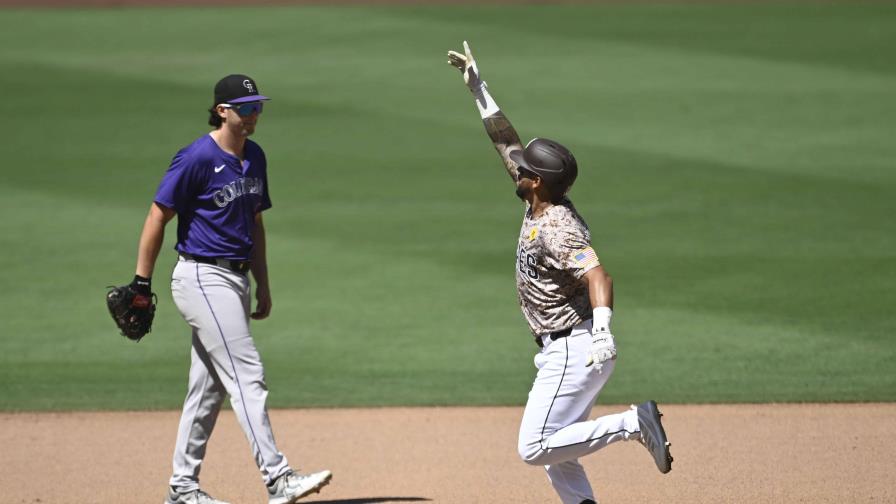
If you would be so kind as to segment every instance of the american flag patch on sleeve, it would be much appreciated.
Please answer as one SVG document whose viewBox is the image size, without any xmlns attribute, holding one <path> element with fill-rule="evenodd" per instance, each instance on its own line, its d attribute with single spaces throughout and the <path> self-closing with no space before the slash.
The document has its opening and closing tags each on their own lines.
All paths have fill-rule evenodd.
<svg viewBox="0 0 896 504">
<path fill-rule="evenodd" d="M 592 247 L 589 246 L 576 252 L 574 252 L 573 257 L 575 264 L 578 268 L 585 269 L 596 267 L 600 265 L 599 259 Z"/>
</svg>

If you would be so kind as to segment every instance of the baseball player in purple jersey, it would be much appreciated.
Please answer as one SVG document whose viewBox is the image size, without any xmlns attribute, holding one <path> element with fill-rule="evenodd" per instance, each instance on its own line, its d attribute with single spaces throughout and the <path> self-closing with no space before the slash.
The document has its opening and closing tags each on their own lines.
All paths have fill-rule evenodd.
<svg viewBox="0 0 896 504">
<path fill-rule="evenodd" d="M 178 152 L 161 181 L 144 224 L 139 243 L 136 276 L 132 284 L 148 295 L 155 263 L 162 244 L 166 224 L 177 215 L 177 261 L 171 278 L 172 297 L 192 332 L 192 352 L 187 395 L 183 407 L 173 459 L 173 472 L 166 504 L 225 504 L 200 490 L 198 478 L 207 443 L 226 395 L 246 436 L 269 493 L 269 504 L 290 504 L 326 485 L 332 476 L 329 470 L 301 476 L 292 470 L 285 456 L 277 449 L 266 408 L 267 387 L 262 363 L 250 332 L 249 319 L 262 320 L 269 315 L 272 305 L 268 277 L 262 212 L 271 208 L 264 151 L 248 137 L 253 133 L 267 97 L 259 94 L 255 81 L 244 75 L 227 75 L 216 84 L 208 123 L 215 128 Z M 256 310 L 250 309 L 250 271 L 255 280 Z"/>
<path fill-rule="evenodd" d="M 590 231 L 567 195 L 578 174 L 577 162 L 570 151 L 555 141 L 536 137 L 523 148 L 515 130 L 490 95 L 466 42 L 464 54 L 449 50 L 449 63 L 459 69 L 474 97 L 487 131 L 515 185 L 516 194 L 527 203 L 516 253 L 516 280 L 521 309 L 540 350 L 534 360 L 538 371 L 527 401 L 519 432 L 518 452 L 526 463 L 544 466 L 551 483 L 564 504 L 595 504 L 596 498 L 578 458 L 596 451 L 616 441 L 639 440 L 646 446 L 660 471 L 665 473 L 671 470 L 672 458 L 656 402 L 648 401 L 623 412 L 589 420 L 589 415 L 597 396 L 613 372 L 617 350 L 610 326 L 613 303 L 612 281 L 592 247 Z"/>
</svg>

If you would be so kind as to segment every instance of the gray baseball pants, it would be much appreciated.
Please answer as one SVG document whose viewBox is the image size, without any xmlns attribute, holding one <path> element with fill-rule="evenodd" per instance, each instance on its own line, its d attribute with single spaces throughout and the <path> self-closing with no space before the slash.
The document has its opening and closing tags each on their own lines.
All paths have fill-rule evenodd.
<svg viewBox="0 0 896 504">
<path fill-rule="evenodd" d="M 173 474 L 169 484 L 181 493 L 199 488 L 198 479 L 207 444 L 226 394 L 230 396 L 231 406 L 247 438 L 265 484 L 269 484 L 290 470 L 286 457 L 277 449 L 266 408 L 267 389 L 262 363 L 249 329 L 250 298 L 250 283 L 247 276 L 221 266 L 194 262 L 180 256 L 172 275 L 172 292 L 174 301 L 185 320 L 192 329 L 192 352 L 187 395 L 183 407 L 173 459 Z"/>
</svg>

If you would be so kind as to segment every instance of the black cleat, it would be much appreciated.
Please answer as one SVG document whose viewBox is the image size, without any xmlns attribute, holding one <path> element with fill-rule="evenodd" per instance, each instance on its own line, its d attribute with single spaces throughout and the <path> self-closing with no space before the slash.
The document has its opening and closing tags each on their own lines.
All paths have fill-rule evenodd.
<svg viewBox="0 0 896 504">
<path fill-rule="evenodd" d="M 648 450 L 653 457 L 658 468 L 661 473 L 667 473 L 671 471 L 671 466 L 673 459 L 669 450 L 671 444 L 667 439 L 664 429 L 661 422 L 661 414 L 658 409 L 655 401 L 650 400 L 635 407 L 637 412 L 641 433 L 641 442 Z"/>
</svg>

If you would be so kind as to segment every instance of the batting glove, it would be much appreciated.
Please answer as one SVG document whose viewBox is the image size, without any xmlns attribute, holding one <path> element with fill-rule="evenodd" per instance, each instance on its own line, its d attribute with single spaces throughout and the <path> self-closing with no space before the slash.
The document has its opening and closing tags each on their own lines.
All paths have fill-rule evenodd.
<svg viewBox="0 0 896 504">
<path fill-rule="evenodd" d="M 496 114 L 500 109 L 488 92 L 487 84 L 481 78 L 475 61 L 468 44 L 465 40 L 463 43 L 465 52 L 463 55 L 454 51 L 448 51 L 448 63 L 461 71 L 463 75 L 465 83 L 473 95 L 481 117 L 484 119 Z"/>
<path fill-rule="evenodd" d="M 594 309 L 593 313 L 592 332 L 592 343 L 586 367 L 594 365 L 598 372 L 602 372 L 603 363 L 616 359 L 617 352 L 614 338 L 610 331 L 610 321 L 612 314 L 612 310 L 607 307 L 599 307 Z"/>
<path fill-rule="evenodd" d="M 480 77 L 477 65 L 471 53 L 468 43 L 465 40 L 463 43 L 465 54 L 461 54 L 454 51 L 448 51 L 448 63 L 459 69 L 462 73 L 467 86 L 475 95 L 481 90 L 484 83 Z"/>
<path fill-rule="evenodd" d="M 592 343 L 586 367 L 594 365 L 596 370 L 600 373 L 605 362 L 616 359 L 617 353 L 614 338 L 608 330 L 604 332 L 592 332 Z"/>
</svg>

